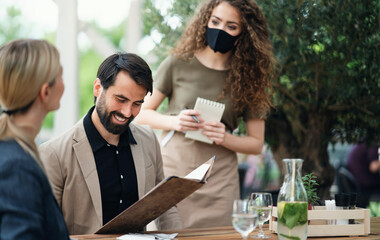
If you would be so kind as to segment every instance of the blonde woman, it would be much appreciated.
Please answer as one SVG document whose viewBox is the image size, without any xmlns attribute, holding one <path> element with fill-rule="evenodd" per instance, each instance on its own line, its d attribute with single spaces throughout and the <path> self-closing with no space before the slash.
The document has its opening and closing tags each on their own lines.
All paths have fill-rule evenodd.
<svg viewBox="0 0 380 240">
<path fill-rule="evenodd" d="M 62 75 L 62 68 L 60 64 L 58 51 L 54 46 L 43 40 L 22 39 L 13 41 L 0 47 L 0 100 L 2 112 L 0 119 L 0 239 L 69 239 L 68 232 L 62 215 L 54 197 L 38 153 L 37 147 L 34 140 L 40 129 L 43 121 L 48 112 L 58 109 L 60 105 L 60 99 L 64 90 Z"/>
<path fill-rule="evenodd" d="M 177 205 L 185 227 L 188 228 L 231 225 L 232 204 L 234 199 L 239 198 L 238 164 L 236 152 L 251 154 L 260 154 L 264 143 L 265 119 L 271 106 L 270 97 L 268 93 L 274 61 L 266 20 L 257 4 L 252 0 L 203 0 L 202 5 L 186 29 L 170 56 L 162 62 L 155 75 L 153 95 L 147 96 L 137 121 L 143 124 L 148 124 L 155 128 L 164 130 L 163 137 L 167 136 L 169 131 L 174 130 L 175 134 L 162 149 L 165 175 L 185 175 L 215 154 L 216 160 L 208 184 Z M 193 109 L 197 96 L 224 103 L 226 107 L 221 122 L 203 122 L 199 113 Z M 215 144 L 209 144 L 185 138 L 183 132 L 200 129 Z M 236 136 L 230 133 L 238 126 L 238 118 L 243 118 L 246 124 L 247 136 Z M 166 96 L 170 100 L 165 115 L 155 111 Z M 199 117 L 200 123 L 193 119 L 192 115 Z"/>
</svg>

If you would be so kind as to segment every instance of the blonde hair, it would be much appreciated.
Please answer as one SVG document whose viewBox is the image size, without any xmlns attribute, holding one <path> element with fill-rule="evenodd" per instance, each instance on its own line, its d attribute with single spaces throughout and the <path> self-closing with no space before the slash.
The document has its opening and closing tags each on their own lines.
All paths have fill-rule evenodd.
<svg viewBox="0 0 380 240">
<path fill-rule="evenodd" d="M 271 99 L 272 86 L 270 80 L 273 75 L 276 62 L 272 50 L 272 44 L 269 38 L 269 31 L 267 27 L 267 22 L 260 8 L 254 0 L 209 0 L 203 1 L 173 50 L 173 54 L 185 60 L 191 59 L 196 51 L 204 49 L 207 45 L 205 34 L 207 25 L 213 9 L 221 3 L 225 1 L 240 12 L 242 25 L 242 32 L 238 40 L 238 43 L 228 63 L 230 69 L 225 86 L 220 97 L 221 99 L 225 94 L 229 94 L 233 101 L 236 110 L 241 111 L 245 109 L 250 109 L 253 114 L 264 119 L 272 106 Z"/>
<path fill-rule="evenodd" d="M 9 140 L 16 140 L 21 146 L 26 151 L 31 154 L 42 167 L 39 157 L 37 147 L 33 139 L 21 129 L 16 126 L 11 120 L 10 115 L 17 113 L 23 113 L 27 111 L 38 95 L 41 88 L 44 83 L 48 83 L 51 87 L 55 82 L 60 69 L 59 52 L 52 44 L 44 40 L 26 39 L 21 39 L 12 41 L 0 47 L 0 102 L 4 113 L 0 117 L 0 141 Z"/>
</svg>

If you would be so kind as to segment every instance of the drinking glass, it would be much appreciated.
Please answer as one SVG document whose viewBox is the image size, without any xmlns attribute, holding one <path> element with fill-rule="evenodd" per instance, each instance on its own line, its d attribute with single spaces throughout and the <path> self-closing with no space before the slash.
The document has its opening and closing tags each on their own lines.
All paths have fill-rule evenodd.
<svg viewBox="0 0 380 240">
<path fill-rule="evenodd" d="M 245 200 L 234 200 L 233 204 L 232 223 L 236 231 L 240 233 L 242 235 L 243 239 L 247 239 L 248 235 L 256 228 L 258 216 L 256 210 L 250 206 L 251 201 L 247 199 Z"/>
<path fill-rule="evenodd" d="M 266 238 L 271 238 L 271 236 L 267 235 L 265 235 L 263 230 L 262 227 L 264 223 L 270 219 L 273 206 L 272 196 L 271 193 L 259 192 L 255 192 L 251 194 L 251 199 L 250 205 L 251 203 L 252 208 L 256 209 L 257 215 L 258 213 L 258 218 L 257 223 L 258 221 L 259 230 L 257 235 L 251 236 L 253 238 L 265 239 Z"/>
</svg>

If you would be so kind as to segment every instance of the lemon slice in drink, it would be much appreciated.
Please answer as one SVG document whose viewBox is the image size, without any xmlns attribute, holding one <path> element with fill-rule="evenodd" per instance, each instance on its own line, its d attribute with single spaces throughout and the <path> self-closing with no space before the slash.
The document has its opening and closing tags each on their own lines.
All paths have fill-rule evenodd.
<svg viewBox="0 0 380 240">
<path fill-rule="evenodd" d="M 284 210 L 286 202 L 285 202 L 282 201 L 278 203 L 278 210 L 277 208 L 278 212 L 277 215 L 278 217 L 281 216 Z"/>
</svg>

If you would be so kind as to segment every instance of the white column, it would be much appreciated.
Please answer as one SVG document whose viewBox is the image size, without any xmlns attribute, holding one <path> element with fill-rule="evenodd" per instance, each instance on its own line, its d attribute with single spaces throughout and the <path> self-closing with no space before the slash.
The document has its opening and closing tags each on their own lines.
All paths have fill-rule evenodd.
<svg viewBox="0 0 380 240">
<path fill-rule="evenodd" d="M 62 133 L 74 125 L 78 118 L 79 113 L 78 78 L 78 55 L 77 32 L 78 27 L 77 10 L 77 0 L 56 0 L 58 11 L 58 17 L 57 40 L 56 45 L 60 53 L 61 61 L 63 68 L 63 77 L 65 86 L 65 90 L 60 102 L 60 109 L 55 112 L 53 133 L 53 137 Z"/>
<path fill-rule="evenodd" d="M 130 5 L 127 24 L 126 23 L 125 40 L 125 45 L 124 47 L 127 52 L 137 53 L 137 47 L 142 35 L 142 24 L 141 11 L 142 1 L 140 0 L 130 0 Z"/>
</svg>

